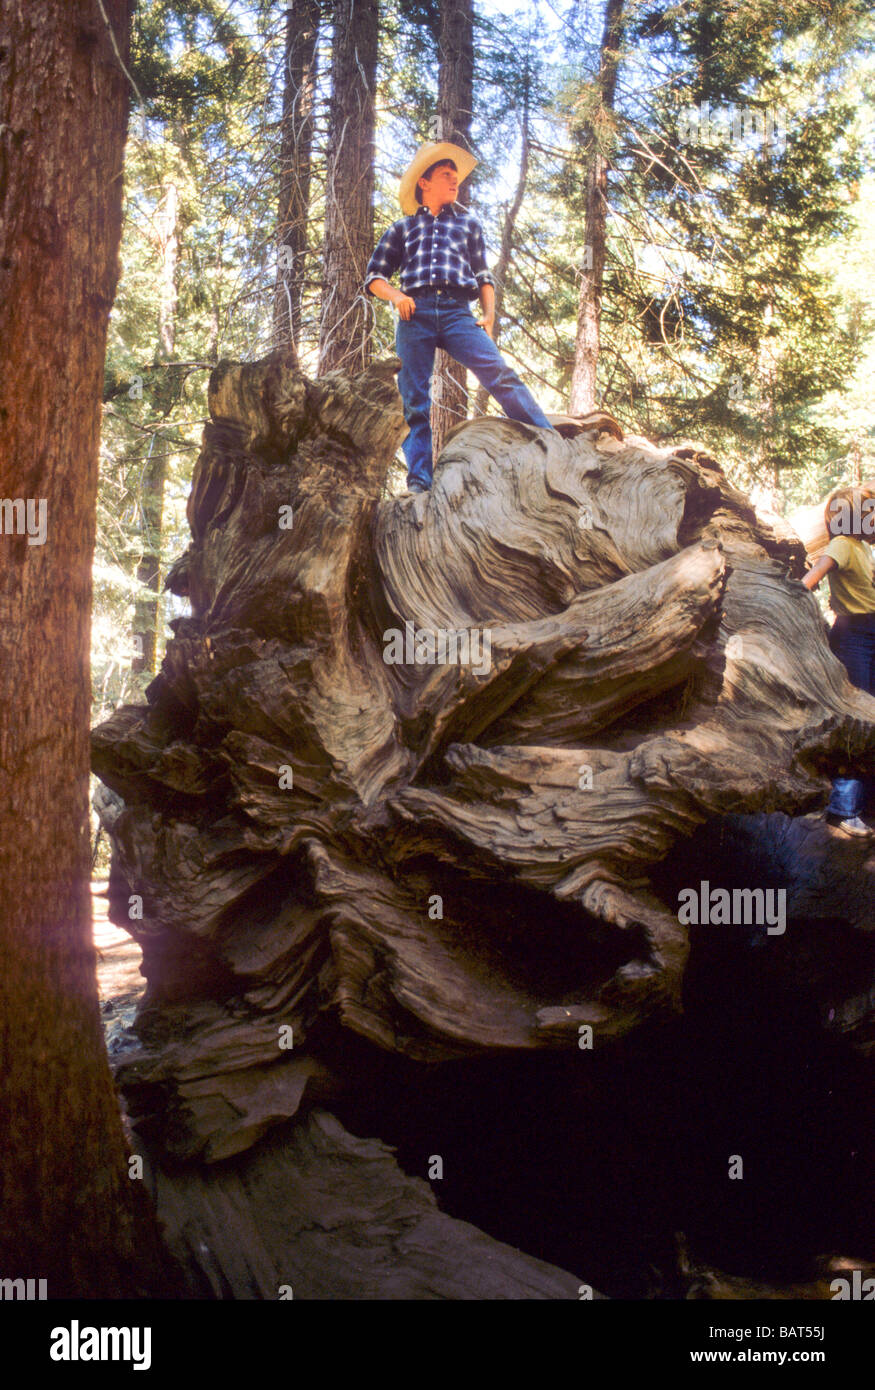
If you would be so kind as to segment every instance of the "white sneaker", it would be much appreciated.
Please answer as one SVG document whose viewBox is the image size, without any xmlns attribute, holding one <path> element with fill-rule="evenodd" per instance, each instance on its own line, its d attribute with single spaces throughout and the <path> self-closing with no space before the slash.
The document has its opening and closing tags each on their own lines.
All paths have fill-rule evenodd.
<svg viewBox="0 0 875 1390">
<path fill-rule="evenodd" d="M 858 814 L 851 817 L 840 821 L 830 820 L 837 830 L 849 835 L 859 837 L 867 837 L 873 835 L 873 830 Z"/>
</svg>

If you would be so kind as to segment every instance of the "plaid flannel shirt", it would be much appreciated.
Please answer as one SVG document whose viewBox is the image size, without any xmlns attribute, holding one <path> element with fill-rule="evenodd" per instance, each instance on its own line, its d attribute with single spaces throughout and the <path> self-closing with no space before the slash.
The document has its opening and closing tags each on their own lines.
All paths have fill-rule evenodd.
<svg viewBox="0 0 875 1390">
<path fill-rule="evenodd" d="M 416 213 L 394 222 L 381 238 L 368 263 L 364 284 L 367 293 L 372 280 L 379 278 L 389 280 L 396 270 L 401 270 L 401 289 L 406 295 L 435 286 L 449 286 L 457 289 L 468 299 L 475 297 L 483 284 L 496 284 L 487 266 L 483 232 L 478 219 L 465 208 L 453 203 L 445 205 L 436 216 L 422 205 Z"/>
</svg>

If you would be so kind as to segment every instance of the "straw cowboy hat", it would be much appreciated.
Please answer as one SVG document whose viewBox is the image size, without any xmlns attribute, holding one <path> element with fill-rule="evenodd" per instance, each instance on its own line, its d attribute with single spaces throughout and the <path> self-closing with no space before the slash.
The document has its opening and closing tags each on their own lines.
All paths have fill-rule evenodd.
<svg viewBox="0 0 875 1390">
<path fill-rule="evenodd" d="M 403 213 L 408 216 L 415 214 L 420 205 L 416 199 L 416 186 L 418 180 L 430 166 L 442 160 L 451 160 L 456 164 L 460 183 L 469 175 L 478 162 L 471 153 L 450 142 L 432 142 L 421 147 L 401 178 L 399 190 L 399 199 Z"/>
</svg>

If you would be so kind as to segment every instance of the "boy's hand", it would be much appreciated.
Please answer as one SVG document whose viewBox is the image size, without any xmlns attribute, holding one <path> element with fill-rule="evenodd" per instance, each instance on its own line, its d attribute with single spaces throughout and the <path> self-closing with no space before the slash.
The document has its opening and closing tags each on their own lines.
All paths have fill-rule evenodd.
<svg viewBox="0 0 875 1390">
<path fill-rule="evenodd" d="M 401 318 L 405 320 L 409 320 L 415 312 L 415 300 L 409 296 L 402 295 L 394 302 Z"/>
<path fill-rule="evenodd" d="M 484 327 L 484 329 L 491 338 L 493 337 L 494 313 L 483 313 L 477 321 L 478 326 Z"/>
</svg>

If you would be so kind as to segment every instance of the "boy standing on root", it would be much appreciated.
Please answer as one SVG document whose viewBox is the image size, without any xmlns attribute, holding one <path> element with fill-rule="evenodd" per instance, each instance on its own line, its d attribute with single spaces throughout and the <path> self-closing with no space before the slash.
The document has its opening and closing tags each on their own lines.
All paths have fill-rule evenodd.
<svg viewBox="0 0 875 1390">
<path fill-rule="evenodd" d="M 429 490 L 433 473 L 430 388 L 436 348 L 441 347 L 463 366 L 469 368 L 510 418 L 550 430 L 552 426 L 526 386 L 506 363 L 492 339 L 494 316 L 494 279 L 487 266 L 482 228 L 476 217 L 455 201 L 459 185 L 478 162 L 467 151 L 447 141 L 423 145 L 401 179 L 399 197 L 404 216 L 385 232 L 369 261 L 364 282 L 366 291 L 395 305 L 399 313 L 394 344 L 402 365 L 397 378 L 409 432 L 402 445 L 408 468 L 408 489 L 415 493 Z M 467 304 L 478 293 L 482 312 L 476 321 Z M 400 270 L 401 291 L 388 283 L 395 270 Z"/>
<path fill-rule="evenodd" d="M 875 696 L 875 593 L 871 547 L 875 542 L 875 497 L 868 489 L 842 488 L 831 493 L 825 505 L 824 519 L 831 538 L 824 552 L 801 581 L 807 589 L 814 590 L 825 575 L 829 579 L 830 605 L 836 616 L 828 638 L 831 649 L 844 666 L 852 684 Z M 845 834 L 862 837 L 871 835 L 872 831 L 860 814 L 864 807 L 866 786 L 859 777 L 847 776 L 834 779 L 831 799 L 827 811 L 827 821 Z"/>
</svg>

